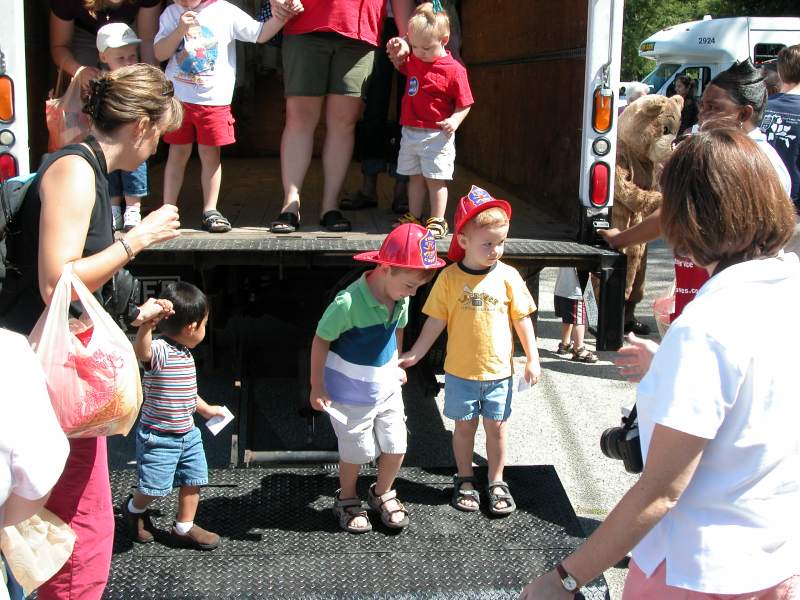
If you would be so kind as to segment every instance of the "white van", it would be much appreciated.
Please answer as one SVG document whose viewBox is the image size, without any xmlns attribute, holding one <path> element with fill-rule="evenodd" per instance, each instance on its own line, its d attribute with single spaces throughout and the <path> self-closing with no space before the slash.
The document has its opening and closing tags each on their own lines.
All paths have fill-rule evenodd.
<svg viewBox="0 0 800 600">
<path fill-rule="evenodd" d="M 687 75 L 697 81 L 699 96 L 710 81 L 719 73 L 725 70 L 735 62 L 751 58 L 756 65 L 775 58 L 782 48 L 800 43 L 800 17 L 744 17 L 713 19 L 707 15 L 703 20 L 684 23 L 665 28 L 646 39 L 639 45 L 639 55 L 656 61 L 656 68 L 642 80 L 649 85 L 651 92 L 669 96 L 674 94 L 674 79 L 680 75 Z"/>
</svg>

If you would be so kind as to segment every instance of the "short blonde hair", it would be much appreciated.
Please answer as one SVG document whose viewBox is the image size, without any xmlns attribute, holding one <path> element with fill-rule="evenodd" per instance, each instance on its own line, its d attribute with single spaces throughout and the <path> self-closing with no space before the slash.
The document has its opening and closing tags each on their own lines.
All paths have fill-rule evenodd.
<svg viewBox="0 0 800 600">
<path fill-rule="evenodd" d="M 426 2 L 417 7 L 409 21 L 408 26 L 409 33 L 430 34 L 436 39 L 440 40 L 450 35 L 450 27 L 449 18 L 446 12 L 434 12 L 432 3 Z"/>
<path fill-rule="evenodd" d="M 468 229 L 483 228 L 496 228 L 508 225 L 510 224 L 510 220 L 506 212 L 500 207 L 495 206 L 480 212 L 467 222 L 463 226 L 461 231 L 464 232 Z"/>
</svg>

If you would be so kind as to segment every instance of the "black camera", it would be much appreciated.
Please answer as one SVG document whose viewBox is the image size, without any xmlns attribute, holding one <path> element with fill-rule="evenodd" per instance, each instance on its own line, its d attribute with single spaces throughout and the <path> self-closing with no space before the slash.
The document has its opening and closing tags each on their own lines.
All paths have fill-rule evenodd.
<svg viewBox="0 0 800 600">
<path fill-rule="evenodd" d="M 643 464 L 639 434 L 636 407 L 634 406 L 631 412 L 627 417 L 623 417 L 621 426 L 607 429 L 601 434 L 600 445 L 602 453 L 609 458 L 622 460 L 625 470 L 630 473 L 641 473 L 643 469 Z"/>
</svg>

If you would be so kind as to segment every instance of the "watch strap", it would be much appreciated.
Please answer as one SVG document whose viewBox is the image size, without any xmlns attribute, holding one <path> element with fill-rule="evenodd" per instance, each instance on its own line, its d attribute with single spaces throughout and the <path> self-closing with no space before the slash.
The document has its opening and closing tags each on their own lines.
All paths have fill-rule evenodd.
<svg viewBox="0 0 800 600">
<path fill-rule="evenodd" d="M 576 579 L 570 574 L 566 570 L 562 563 L 558 563 L 555 568 L 561 580 L 563 589 L 573 594 L 577 593 L 579 589 Z M 570 586 L 567 585 L 567 581 L 571 581 L 571 583 L 575 586 L 574 589 L 570 589 Z"/>
</svg>

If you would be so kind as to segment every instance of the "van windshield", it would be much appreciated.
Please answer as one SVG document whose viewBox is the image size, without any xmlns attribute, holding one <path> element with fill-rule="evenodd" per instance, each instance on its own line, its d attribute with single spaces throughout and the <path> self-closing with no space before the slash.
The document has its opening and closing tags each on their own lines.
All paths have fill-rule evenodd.
<svg viewBox="0 0 800 600">
<path fill-rule="evenodd" d="M 656 69 L 646 76 L 642 81 L 649 86 L 651 93 L 657 93 L 662 87 L 666 81 L 670 79 L 680 66 L 679 64 L 663 63 L 656 67 Z"/>
</svg>

